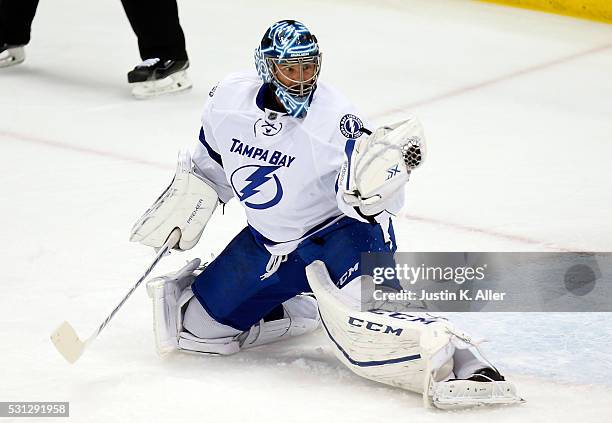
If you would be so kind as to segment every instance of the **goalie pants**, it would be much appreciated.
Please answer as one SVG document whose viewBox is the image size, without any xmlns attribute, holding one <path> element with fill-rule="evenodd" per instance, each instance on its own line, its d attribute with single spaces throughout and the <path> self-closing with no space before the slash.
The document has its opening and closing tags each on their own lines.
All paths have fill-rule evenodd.
<svg viewBox="0 0 612 423">
<path fill-rule="evenodd" d="M 29 43 L 30 39 L 31 25 L 35 15 L 38 3 L 38 0 L 0 0 L 0 46 L 5 43 L 11 45 L 24 45 Z"/>
<path fill-rule="evenodd" d="M 388 225 L 391 242 L 385 242 L 385 236 L 380 225 L 361 222 L 348 217 L 344 217 L 329 227 L 304 240 L 297 249 L 287 256 L 287 261 L 282 263 L 276 272 L 264 280 L 259 279 L 266 271 L 266 266 L 270 258 L 270 253 L 257 243 L 249 227 L 242 230 L 213 262 L 197 277 L 192 286 L 195 297 L 212 318 L 218 322 L 243 331 L 247 330 L 266 316 L 273 314 L 282 313 L 282 303 L 298 294 L 311 291 L 305 273 L 305 267 L 316 259 L 325 263 L 333 282 L 340 288 L 362 274 L 359 265 L 362 252 L 395 252 L 395 241 L 392 225 Z"/>
</svg>

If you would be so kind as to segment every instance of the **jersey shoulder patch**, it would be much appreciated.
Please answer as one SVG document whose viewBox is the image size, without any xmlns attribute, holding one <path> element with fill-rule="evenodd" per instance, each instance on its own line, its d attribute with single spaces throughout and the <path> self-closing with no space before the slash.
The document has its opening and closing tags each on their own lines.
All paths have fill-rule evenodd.
<svg viewBox="0 0 612 423">
<path fill-rule="evenodd" d="M 341 117 L 339 124 L 339 129 L 343 136 L 349 139 L 355 139 L 360 137 L 363 133 L 362 129 L 364 125 L 360 118 L 353 114 L 346 114 Z"/>
</svg>

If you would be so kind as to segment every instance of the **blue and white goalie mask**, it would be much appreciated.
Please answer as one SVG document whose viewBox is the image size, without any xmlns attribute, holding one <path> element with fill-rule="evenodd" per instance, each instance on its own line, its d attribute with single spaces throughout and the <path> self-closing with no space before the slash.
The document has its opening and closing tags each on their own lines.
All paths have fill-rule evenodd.
<svg viewBox="0 0 612 423">
<path fill-rule="evenodd" d="M 301 23 L 293 20 L 283 20 L 274 24 L 266 31 L 259 46 L 255 51 L 255 63 L 258 73 L 264 82 L 273 84 L 276 96 L 285 108 L 288 114 L 294 117 L 303 118 L 307 112 L 315 89 L 318 76 L 320 71 L 321 57 L 316 37 Z"/>
</svg>

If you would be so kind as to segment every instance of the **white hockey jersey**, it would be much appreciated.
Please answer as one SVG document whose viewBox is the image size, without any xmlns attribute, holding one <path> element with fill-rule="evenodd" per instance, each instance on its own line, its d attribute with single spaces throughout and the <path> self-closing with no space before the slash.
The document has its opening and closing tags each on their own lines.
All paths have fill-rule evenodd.
<svg viewBox="0 0 612 423">
<path fill-rule="evenodd" d="M 213 185 L 223 203 L 235 197 L 245 209 L 248 223 L 256 236 L 273 255 L 288 254 L 296 248 L 300 241 L 346 215 L 363 221 L 356 211 L 342 200 L 342 187 L 337 188 L 337 178 L 345 156 L 347 140 L 365 136 L 361 130 L 364 126 L 363 120 L 344 96 L 324 82 L 319 82 L 306 117 L 299 119 L 264 108 L 264 86 L 255 71 L 230 74 L 211 90 L 203 115 L 199 139 L 192 154 L 196 172 Z M 389 214 L 385 212 L 377 217 L 386 231 L 389 222 Z M 403 202 L 403 192 L 397 204 L 399 210 Z"/>
</svg>

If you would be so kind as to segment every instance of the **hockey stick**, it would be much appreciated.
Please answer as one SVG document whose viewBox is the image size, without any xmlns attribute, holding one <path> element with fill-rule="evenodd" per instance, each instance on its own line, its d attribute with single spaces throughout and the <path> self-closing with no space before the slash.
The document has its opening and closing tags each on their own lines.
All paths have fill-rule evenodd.
<svg viewBox="0 0 612 423">
<path fill-rule="evenodd" d="M 158 251 L 153 261 L 140 278 L 122 299 L 96 330 L 84 342 L 80 340 L 73 327 L 66 320 L 51 334 L 51 340 L 56 348 L 69 363 L 73 364 L 78 360 L 85 350 L 101 332 L 106 326 L 112 318 L 123 305 L 131 295 L 145 279 L 159 262 L 163 256 L 175 246 L 180 239 L 181 234 L 179 229 L 175 228 L 171 233 L 165 243 Z"/>
</svg>

